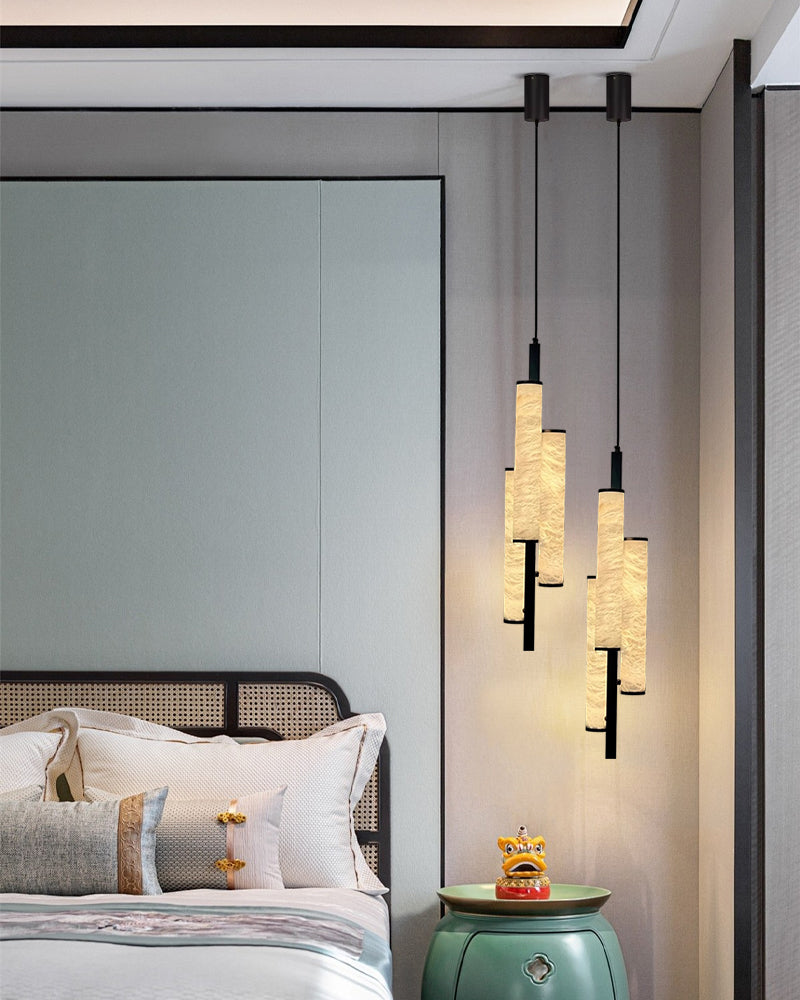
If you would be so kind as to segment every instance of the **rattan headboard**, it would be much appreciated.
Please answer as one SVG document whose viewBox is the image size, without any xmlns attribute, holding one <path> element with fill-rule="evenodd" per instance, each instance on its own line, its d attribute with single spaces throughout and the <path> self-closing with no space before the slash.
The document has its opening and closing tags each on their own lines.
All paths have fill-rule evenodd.
<svg viewBox="0 0 800 1000">
<path fill-rule="evenodd" d="M 123 713 L 199 735 L 222 733 L 234 736 L 263 735 L 283 739 L 299 739 L 352 714 L 348 700 L 336 682 L 322 674 L 306 672 L 224 673 L 120 673 L 37 672 L 5 672 L 0 679 L 0 728 L 60 706 L 77 706 Z M 389 807 L 389 747 L 384 741 L 376 768 L 355 811 L 356 831 L 368 864 L 386 886 L 390 886 Z"/>
</svg>

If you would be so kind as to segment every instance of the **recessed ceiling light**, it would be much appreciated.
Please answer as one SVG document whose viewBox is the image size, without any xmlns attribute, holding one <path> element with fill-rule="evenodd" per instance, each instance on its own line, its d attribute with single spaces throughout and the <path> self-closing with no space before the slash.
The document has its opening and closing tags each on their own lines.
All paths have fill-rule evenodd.
<svg viewBox="0 0 800 1000">
<path fill-rule="evenodd" d="M 224 7 L 215 0 L 142 0 L 134 6 L 127 0 L 3 0 L 1 46 L 6 47 L 257 47 L 314 46 L 446 48 L 582 48 L 623 47 L 641 0 L 471 0 L 381 0 L 380 4 L 365 0 L 341 0 L 334 6 L 327 0 L 308 0 L 302 6 L 283 0 L 228 0 Z"/>
</svg>

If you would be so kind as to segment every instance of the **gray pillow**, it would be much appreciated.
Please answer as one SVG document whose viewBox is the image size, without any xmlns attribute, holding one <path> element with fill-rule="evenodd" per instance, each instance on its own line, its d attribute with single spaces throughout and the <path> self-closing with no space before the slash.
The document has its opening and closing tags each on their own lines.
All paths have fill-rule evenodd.
<svg viewBox="0 0 800 1000">
<path fill-rule="evenodd" d="M 155 863 L 155 831 L 160 819 L 167 793 L 167 787 L 108 802 L 50 802 L 0 801 L 0 891 L 62 895 L 81 895 L 94 893 L 161 894 Z"/>
</svg>

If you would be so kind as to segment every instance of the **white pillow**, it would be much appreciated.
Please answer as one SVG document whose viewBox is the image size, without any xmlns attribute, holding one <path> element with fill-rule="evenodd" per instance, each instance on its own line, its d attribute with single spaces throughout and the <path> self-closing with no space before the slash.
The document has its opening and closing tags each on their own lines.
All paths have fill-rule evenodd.
<svg viewBox="0 0 800 1000">
<path fill-rule="evenodd" d="M 0 802 L 11 801 L 19 801 L 32 802 L 43 801 L 43 795 L 44 789 L 42 785 L 35 785 L 22 788 L 18 788 L 8 791 L 0 792 Z"/>
<path fill-rule="evenodd" d="M 232 799 L 221 797 L 179 801 L 169 794 L 156 833 L 155 858 L 159 884 L 164 892 L 201 888 L 234 889 L 284 889 L 279 862 L 279 826 L 285 787 Z M 92 802 L 118 798 L 112 792 L 86 787 L 86 800 Z"/>
<path fill-rule="evenodd" d="M 79 733 L 76 759 L 81 768 L 83 786 L 105 789 L 118 795 L 129 795 L 143 788 L 167 785 L 174 799 L 206 798 L 219 795 L 233 798 L 286 785 L 280 828 L 279 845 L 281 873 L 286 887 L 337 887 L 358 889 L 375 895 L 387 891 L 365 862 L 356 835 L 352 813 L 374 768 L 385 730 L 382 714 L 353 716 L 304 739 L 245 745 L 160 742 L 82 728 Z"/>
<path fill-rule="evenodd" d="M 58 778 L 64 773 L 70 788 L 81 787 L 80 772 L 73 770 L 77 738 L 80 727 L 128 734 L 143 739 L 176 741 L 184 743 L 205 742 L 218 742 L 233 743 L 232 738 L 224 735 L 212 737 L 196 737 L 171 728 L 134 717 L 106 711 L 72 707 L 58 707 L 33 717 L 3 728 L 0 732 L 0 737 L 23 734 L 26 739 L 35 734 L 48 736 L 56 741 L 56 748 L 48 763 L 45 787 L 45 800 L 56 801 L 63 797 L 57 786 Z"/>
<path fill-rule="evenodd" d="M 43 732 L 19 732 L 15 733 L 0 734 L 0 793 L 33 785 L 45 786 L 47 766 L 56 754 L 61 738 L 60 734 Z"/>
</svg>

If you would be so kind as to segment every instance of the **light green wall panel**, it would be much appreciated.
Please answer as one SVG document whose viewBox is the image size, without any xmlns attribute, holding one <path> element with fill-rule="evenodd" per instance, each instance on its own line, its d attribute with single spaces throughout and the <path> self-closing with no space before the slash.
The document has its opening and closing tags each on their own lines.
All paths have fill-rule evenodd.
<svg viewBox="0 0 800 1000">
<path fill-rule="evenodd" d="M 318 663 L 318 371 L 319 337 L 318 184 L 309 183 L 153 182 L 5 183 L 2 204 L 2 648 L 6 668 L 307 668 Z"/>
<path fill-rule="evenodd" d="M 392 825 L 393 913 L 402 920 L 402 947 L 395 951 L 396 982 L 410 984 L 419 977 L 419 956 L 424 955 L 437 911 L 431 888 L 438 886 L 440 813 L 437 781 L 439 748 L 441 479 L 440 388 L 440 181 L 335 182 L 322 184 L 322 316 L 321 413 L 322 439 L 321 628 L 322 670 L 340 680 L 347 691 L 357 691 L 364 705 L 381 706 L 387 717 L 392 761 Z"/>
<path fill-rule="evenodd" d="M 386 713 L 392 754 L 392 902 L 396 997 L 416 996 L 425 949 L 438 915 L 440 800 L 441 292 L 441 182 L 429 181 L 150 181 L 9 182 L 2 185 L 2 656 L 5 669 L 321 669 L 339 681 L 355 710 Z"/>
</svg>

